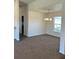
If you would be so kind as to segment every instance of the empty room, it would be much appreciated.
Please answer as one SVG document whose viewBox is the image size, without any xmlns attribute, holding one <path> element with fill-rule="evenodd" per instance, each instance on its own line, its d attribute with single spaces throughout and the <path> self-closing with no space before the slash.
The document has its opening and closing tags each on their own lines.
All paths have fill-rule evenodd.
<svg viewBox="0 0 79 59">
<path fill-rule="evenodd" d="M 64 4 L 65 6 L 64 0 L 14 0 L 14 59 L 65 59 L 65 17 L 64 13 L 65 15 L 65 11 L 64 8 L 65 10 Z"/>
</svg>

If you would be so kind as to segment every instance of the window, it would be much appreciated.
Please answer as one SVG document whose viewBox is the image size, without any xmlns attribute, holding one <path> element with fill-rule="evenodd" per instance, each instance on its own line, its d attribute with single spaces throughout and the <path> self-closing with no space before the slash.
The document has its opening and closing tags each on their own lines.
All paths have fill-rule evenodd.
<svg viewBox="0 0 79 59">
<path fill-rule="evenodd" d="M 61 21 L 62 17 L 61 16 L 57 16 L 55 17 L 54 18 L 54 31 L 56 32 L 60 32 L 61 30 Z"/>
</svg>

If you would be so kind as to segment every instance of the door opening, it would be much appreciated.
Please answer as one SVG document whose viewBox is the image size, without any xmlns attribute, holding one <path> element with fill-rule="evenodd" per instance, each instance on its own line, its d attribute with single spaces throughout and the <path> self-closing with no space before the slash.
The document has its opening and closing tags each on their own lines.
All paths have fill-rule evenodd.
<svg viewBox="0 0 79 59">
<path fill-rule="evenodd" d="M 24 34 L 24 16 L 21 16 L 21 31 L 20 36 L 20 40 L 24 40 L 22 39 L 26 37 Z"/>
<path fill-rule="evenodd" d="M 22 27 L 21 25 L 22 36 L 24 35 L 24 16 L 21 17 Z"/>
</svg>

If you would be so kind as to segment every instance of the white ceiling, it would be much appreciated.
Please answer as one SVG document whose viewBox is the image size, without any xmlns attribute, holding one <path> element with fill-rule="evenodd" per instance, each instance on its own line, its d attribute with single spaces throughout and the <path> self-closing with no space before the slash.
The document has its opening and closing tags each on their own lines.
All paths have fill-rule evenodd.
<svg viewBox="0 0 79 59">
<path fill-rule="evenodd" d="M 19 0 L 27 4 L 31 3 L 31 2 L 35 0 Z"/>
<path fill-rule="evenodd" d="M 59 11 L 63 9 L 64 1 L 65 0 L 20 0 L 23 2 L 27 4 L 28 4 L 30 10 L 33 10 L 41 12 L 48 12 L 49 9 L 51 11 L 49 12 Z"/>
</svg>

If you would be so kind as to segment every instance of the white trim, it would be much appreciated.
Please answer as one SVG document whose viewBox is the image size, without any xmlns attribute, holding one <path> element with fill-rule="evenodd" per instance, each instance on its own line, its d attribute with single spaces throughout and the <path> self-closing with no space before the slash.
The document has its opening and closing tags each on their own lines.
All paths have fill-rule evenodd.
<svg viewBox="0 0 79 59">
<path fill-rule="evenodd" d="M 64 55 L 66 54 L 60 50 L 59 53 L 60 53 Z"/>
</svg>

